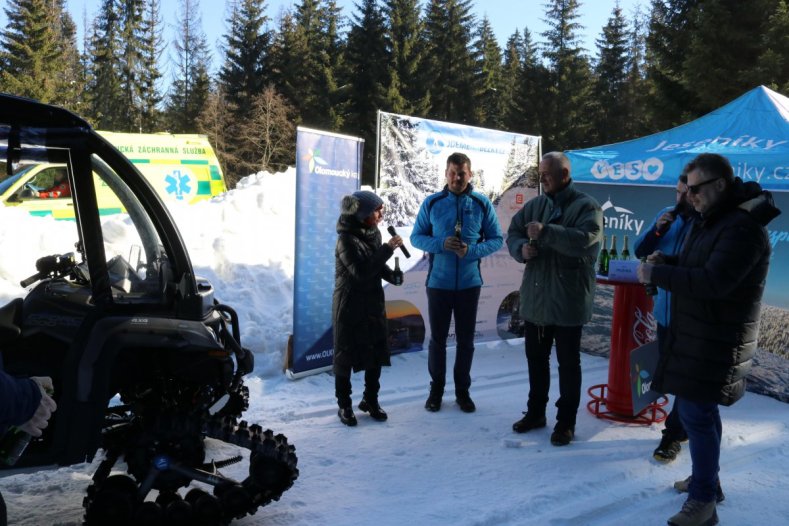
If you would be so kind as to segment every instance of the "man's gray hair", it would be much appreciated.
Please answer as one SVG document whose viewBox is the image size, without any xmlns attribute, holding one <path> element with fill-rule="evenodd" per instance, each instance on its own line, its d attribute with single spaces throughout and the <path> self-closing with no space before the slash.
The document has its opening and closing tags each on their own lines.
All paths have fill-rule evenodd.
<svg viewBox="0 0 789 526">
<path fill-rule="evenodd" d="M 571 170 L 571 164 L 569 158 L 562 152 L 557 151 L 554 151 L 546 153 L 542 156 L 542 160 L 550 160 L 551 168 L 554 169 L 566 168 L 570 174 Z"/>
</svg>

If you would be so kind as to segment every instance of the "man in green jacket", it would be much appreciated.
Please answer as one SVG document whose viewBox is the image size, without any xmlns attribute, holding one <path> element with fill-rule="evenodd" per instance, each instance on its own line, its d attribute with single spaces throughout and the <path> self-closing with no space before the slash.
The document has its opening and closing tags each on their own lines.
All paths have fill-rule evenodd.
<svg viewBox="0 0 789 526">
<path fill-rule="evenodd" d="M 555 341 L 559 370 L 560 396 L 557 402 L 557 420 L 550 442 L 556 446 L 568 445 L 574 436 L 576 417 L 581 395 L 580 339 L 583 325 L 591 319 L 595 280 L 595 264 L 603 231 L 603 213 L 598 203 L 591 197 L 575 189 L 571 176 L 569 159 L 562 152 L 551 152 L 544 155 L 539 165 L 539 175 L 543 193 L 529 201 L 513 218 L 508 230 L 507 243 L 509 251 L 514 259 L 525 264 L 520 294 L 520 317 L 525 320 L 525 344 L 530 386 L 527 408 L 523 418 L 513 424 L 513 431 L 521 433 L 546 426 L 546 412 L 550 383 L 550 352 Z"/>
</svg>

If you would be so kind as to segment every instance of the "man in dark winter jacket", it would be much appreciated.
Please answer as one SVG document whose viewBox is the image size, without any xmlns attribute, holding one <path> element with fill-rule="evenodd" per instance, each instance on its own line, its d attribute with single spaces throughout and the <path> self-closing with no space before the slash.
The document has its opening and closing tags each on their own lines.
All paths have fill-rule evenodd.
<svg viewBox="0 0 789 526">
<path fill-rule="evenodd" d="M 51 379 L 44 377 L 26 378 L 22 379 L 13 377 L 4 372 L 2 365 L 2 359 L 0 356 L 0 437 L 4 436 L 11 425 L 16 426 L 33 436 L 40 436 L 56 406 L 54 400 L 44 392 L 44 388 L 51 389 L 52 383 Z M 5 504 L 0 493 L 0 526 L 6 526 L 6 511 Z"/>
<path fill-rule="evenodd" d="M 716 500 L 719 490 L 719 463 L 722 428 L 718 405 L 732 405 L 745 393 L 746 380 L 757 345 L 761 299 L 765 284 L 771 249 L 765 225 L 780 213 L 773 205 L 771 196 L 755 183 L 744 183 L 735 177 L 728 159 L 716 154 L 701 154 L 688 167 L 688 199 L 701 217 L 694 223 L 678 256 L 667 256 L 658 251 L 652 254 L 638 269 L 639 281 L 651 283 L 671 292 L 671 314 L 668 336 L 653 380 L 653 389 L 676 395 L 681 421 L 688 435 L 692 466 L 692 476 L 675 484 L 675 488 L 688 491 L 689 495 L 680 512 L 669 519 L 669 524 L 679 526 L 717 524 Z"/>
<path fill-rule="evenodd" d="M 433 413 L 440 410 L 445 385 L 446 365 L 446 347 L 451 318 L 455 323 L 456 349 L 454 376 L 456 401 L 462 411 L 470 413 L 476 410 L 469 393 L 471 381 L 470 372 L 473 356 L 477 309 L 482 282 L 480 259 L 499 250 L 503 244 L 503 238 L 496 214 L 490 201 L 486 196 L 474 191 L 470 182 L 472 175 L 470 158 L 461 153 L 452 153 L 447 160 L 445 175 L 447 184 L 442 191 L 428 196 L 421 206 L 411 236 L 411 245 L 429 254 L 430 265 L 427 282 L 428 311 L 431 334 L 429 345 L 428 366 L 431 379 L 430 392 L 424 408 Z"/>
</svg>

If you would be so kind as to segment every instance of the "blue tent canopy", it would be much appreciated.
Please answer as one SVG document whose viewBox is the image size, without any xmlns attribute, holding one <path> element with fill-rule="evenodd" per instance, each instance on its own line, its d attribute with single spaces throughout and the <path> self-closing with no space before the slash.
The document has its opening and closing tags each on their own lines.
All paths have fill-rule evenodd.
<svg viewBox="0 0 789 526">
<path fill-rule="evenodd" d="M 683 166 L 700 153 L 718 153 L 729 158 L 736 175 L 745 181 L 757 181 L 763 188 L 775 191 L 789 191 L 789 98 L 760 85 L 720 108 L 694 121 L 659 133 L 625 142 L 566 152 L 572 163 L 572 175 L 575 182 L 659 186 L 674 186 Z"/>
</svg>

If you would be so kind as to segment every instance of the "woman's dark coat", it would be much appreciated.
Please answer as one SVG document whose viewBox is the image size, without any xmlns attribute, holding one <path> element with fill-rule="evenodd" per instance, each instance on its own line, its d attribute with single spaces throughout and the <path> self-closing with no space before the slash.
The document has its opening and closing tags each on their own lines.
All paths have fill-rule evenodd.
<svg viewBox="0 0 789 526">
<path fill-rule="evenodd" d="M 332 315 L 334 343 L 334 370 L 363 370 L 370 366 L 390 366 L 390 357 L 387 342 L 387 326 L 384 294 L 381 279 L 392 282 L 392 271 L 385 262 L 393 255 L 393 249 L 387 244 L 383 244 L 378 226 L 367 227 L 353 215 L 341 215 L 337 224 L 338 237 L 335 254 L 335 286 L 333 296 Z"/>
<path fill-rule="evenodd" d="M 760 317 L 760 305 L 767 275 L 771 249 L 765 225 L 779 212 L 769 202 L 764 206 L 757 204 L 770 195 L 764 192 L 740 204 L 738 199 L 732 198 L 695 222 L 674 265 L 661 265 L 653 268 L 652 283 L 671 291 L 671 320 L 669 334 L 655 374 L 653 389 L 694 401 L 731 405 L 744 395 L 746 380 L 757 345 Z"/>
</svg>

